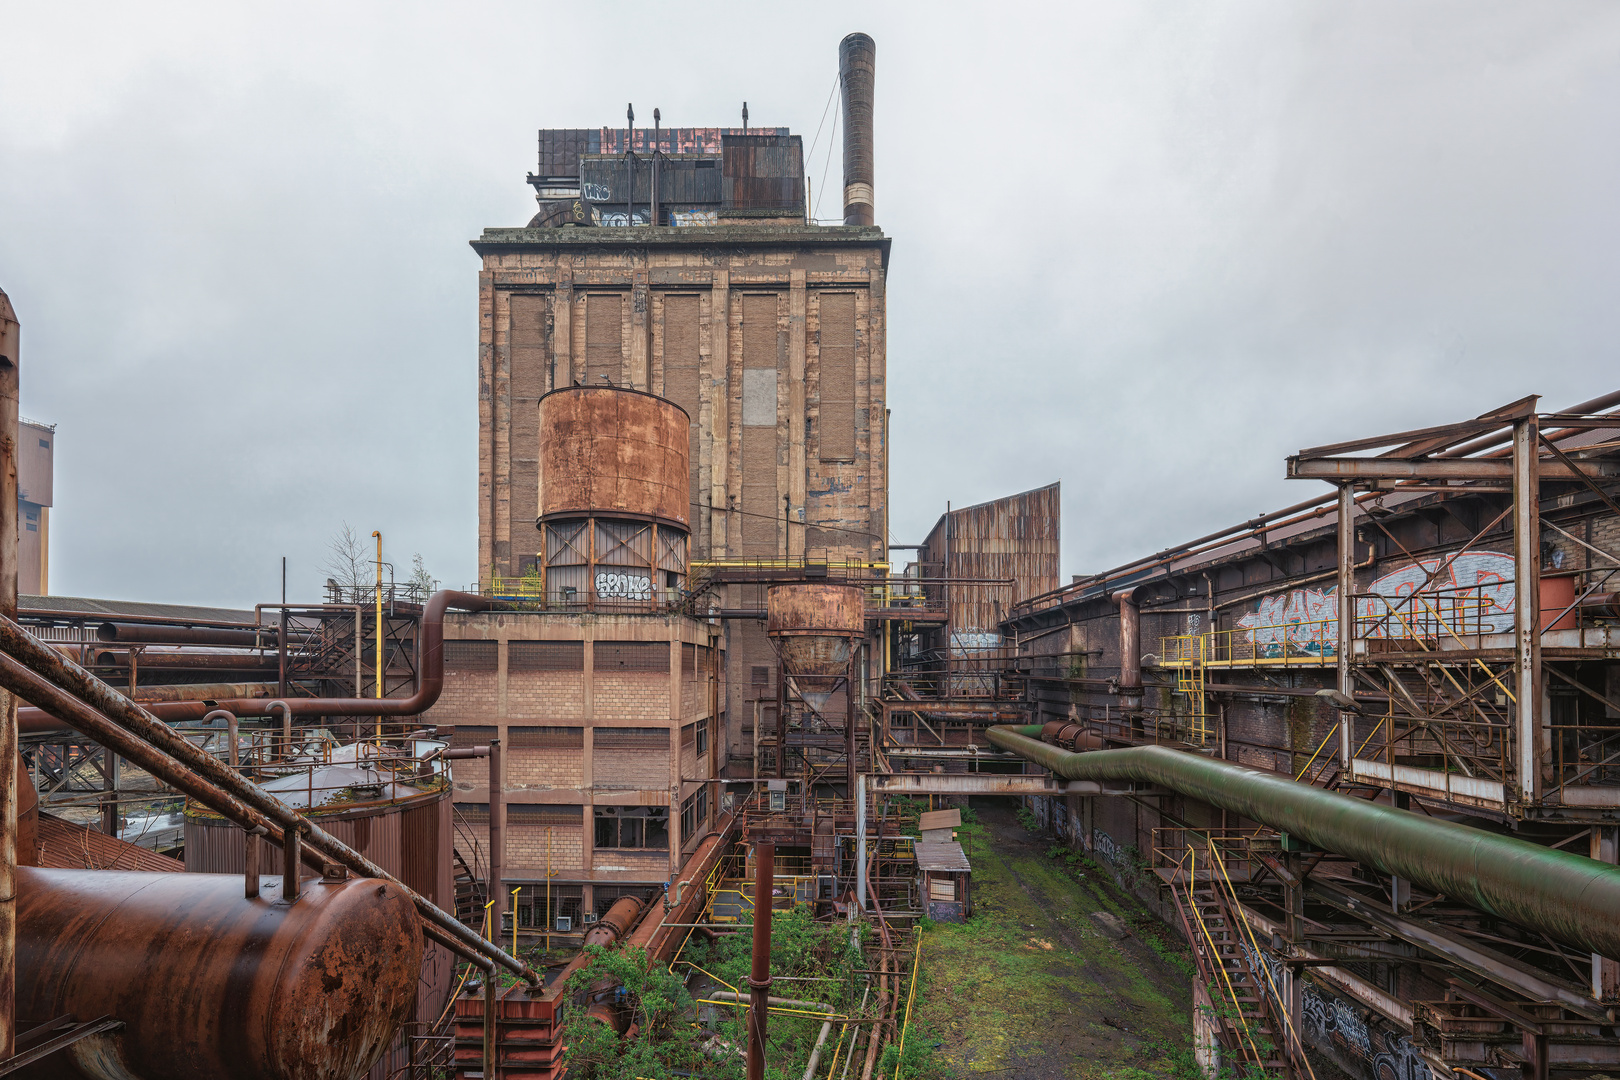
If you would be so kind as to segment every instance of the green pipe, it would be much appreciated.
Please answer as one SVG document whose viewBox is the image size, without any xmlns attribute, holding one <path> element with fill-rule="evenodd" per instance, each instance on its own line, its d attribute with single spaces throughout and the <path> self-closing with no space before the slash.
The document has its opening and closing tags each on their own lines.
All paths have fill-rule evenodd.
<svg viewBox="0 0 1620 1080">
<path fill-rule="evenodd" d="M 1343 855 L 1500 918 L 1536 930 L 1584 952 L 1620 959 L 1620 867 L 1563 851 L 1339 794 L 1235 763 L 1157 745 L 1073 753 L 1037 740 L 1041 726 L 994 726 L 987 732 L 991 742 L 1071 780 L 1126 780 L 1159 785 L 1297 837 L 1322 850 Z"/>
</svg>

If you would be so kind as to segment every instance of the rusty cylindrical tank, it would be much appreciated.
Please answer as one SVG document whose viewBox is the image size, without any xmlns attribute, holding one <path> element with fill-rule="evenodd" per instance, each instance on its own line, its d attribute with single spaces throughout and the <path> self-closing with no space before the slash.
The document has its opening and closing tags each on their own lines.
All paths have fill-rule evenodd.
<svg viewBox="0 0 1620 1080">
<path fill-rule="evenodd" d="M 81 1076 L 98 1080 L 349 1080 L 362 1074 L 389 1044 L 414 1003 L 424 944 L 411 901 L 391 882 L 358 878 L 308 885 L 295 905 L 278 903 L 279 888 L 266 881 L 261 898 L 244 900 L 242 876 L 21 868 L 18 885 L 17 1016 L 42 1021 L 71 1014 L 83 1021 L 109 1015 L 124 1022 L 124 1028 L 89 1037 L 18 1074 L 29 1077 Z"/>
<path fill-rule="evenodd" d="M 542 521 L 559 517 L 614 516 L 649 519 L 689 530 L 689 419 L 682 407 L 655 395 L 628 389 L 605 387 L 561 387 L 540 398 L 539 510 Z"/>
</svg>

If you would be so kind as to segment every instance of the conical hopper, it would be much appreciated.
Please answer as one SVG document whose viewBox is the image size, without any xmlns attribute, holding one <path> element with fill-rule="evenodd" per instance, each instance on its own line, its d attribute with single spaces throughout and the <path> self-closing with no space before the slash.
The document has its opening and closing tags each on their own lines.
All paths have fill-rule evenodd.
<svg viewBox="0 0 1620 1080">
<path fill-rule="evenodd" d="M 858 586 L 815 583 L 772 585 L 767 597 L 767 632 L 776 646 L 786 674 L 799 697 L 819 713 L 848 674 L 855 642 L 865 635 L 865 592 Z"/>
</svg>

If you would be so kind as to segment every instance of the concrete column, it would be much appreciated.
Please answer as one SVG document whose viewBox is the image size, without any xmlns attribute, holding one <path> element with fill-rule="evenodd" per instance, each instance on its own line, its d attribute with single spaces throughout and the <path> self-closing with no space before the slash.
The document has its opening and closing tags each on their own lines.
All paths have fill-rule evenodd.
<svg viewBox="0 0 1620 1080">
<path fill-rule="evenodd" d="M 628 375 L 631 387 L 651 393 L 651 329 L 648 273 L 643 255 L 643 266 L 633 271 L 630 305 L 631 327 L 628 362 Z"/>
<path fill-rule="evenodd" d="M 711 337 L 711 364 L 710 391 L 712 404 L 711 505 L 718 511 L 711 516 L 711 557 L 722 558 L 726 556 L 738 535 L 735 515 L 726 512 L 730 507 L 732 457 L 740 442 L 740 401 L 734 409 L 732 402 L 733 396 L 740 393 L 740 375 L 734 374 L 731 336 L 729 270 L 717 270 L 714 275 L 711 293 L 710 333 Z"/>
<path fill-rule="evenodd" d="M 497 722 L 509 716 L 508 701 L 508 668 L 509 646 L 508 640 L 503 637 L 497 640 Z"/>
<path fill-rule="evenodd" d="M 493 521 L 493 554 L 496 575 L 512 575 L 511 526 L 511 373 L 510 356 L 510 293 L 497 288 L 494 293 L 493 334 L 493 415 L 494 431 L 492 471 Z"/>
<path fill-rule="evenodd" d="M 488 585 L 494 563 L 494 534 L 495 510 L 492 467 L 494 458 L 493 359 L 494 289 L 492 272 L 485 271 L 479 275 L 479 302 L 480 318 L 478 355 L 479 415 L 479 497 L 481 509 L 479 517 L 478 577 L 481 585 Z"/>
<path fill-rule="evenodd" d="M 1541 794 L 1541 761 L 1544 741 L 1541 726 L 1541 646 L 1539 600 L 1539 525 L 1538 420 L 1534 414 L 1514 422 L 1512 443 L 1516 606 L 1515 611 L 1515 739 L 1514 756 L 1519 798 L 1525 802 L 1535 802 Z"/>
<path fill-rule="evenodd" d="M 554 387 L 563 387 L 571 385 L 574 375 L 572 358 L 573 354 L 573 310 L 574 296 L 572 270 L 571 266 L 563 265 L 558 268 L 553 307 L 553 345 Z"/>
<path fill-rule="evenodd" d="M 807 339 L 806 300 L 806 270 L 795 269 L 790 271 L 788 330 L 787 427 L 788 448 L 786 492 L 788 496 L 790 513 L 787 528 L 787 553 L 791 556 L 803 556 L 806 552 L 806 511 L 807 471 L 806 434 L 806 361 Z"/>
<path fill-rule="evenodd" d="M 1354 537 L 1353 516 L 1356 508 L 1351 485 L 1340 485 L 1338 498 L 1337 553 L 1338 626 L 1336 640 L 1337 679 L 1339 692 L 1353 699 L 1354 683 L 1351 667 L 1351 652 L 1354 635 Z M 1354 750 L 1354 711 L 1339 710 L 1339 763 L 1342 776 L 1349 778 Z"/>
</svg>

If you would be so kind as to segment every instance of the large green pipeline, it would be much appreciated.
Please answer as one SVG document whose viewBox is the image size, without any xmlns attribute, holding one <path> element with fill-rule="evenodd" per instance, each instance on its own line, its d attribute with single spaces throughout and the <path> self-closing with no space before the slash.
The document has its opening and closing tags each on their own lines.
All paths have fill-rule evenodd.
<svg viewBox="0 0 1620 1080">
<path fill-rule="evenodd" d="M 1300 838 L 1318 849 L 1343 855 L 1490 914 L 1539 931 L 1586 952 L 1620 959 L 1620 867 L 1521 840 L 1343 795 L 1238 764 L 1156 745 L 1072 753 L 1038 740 L 1041 726 L 1001 726 L 988 729 L 989 741 L 1070 780 L 1125 780 L 1156 784 Z"/>
</svg>

